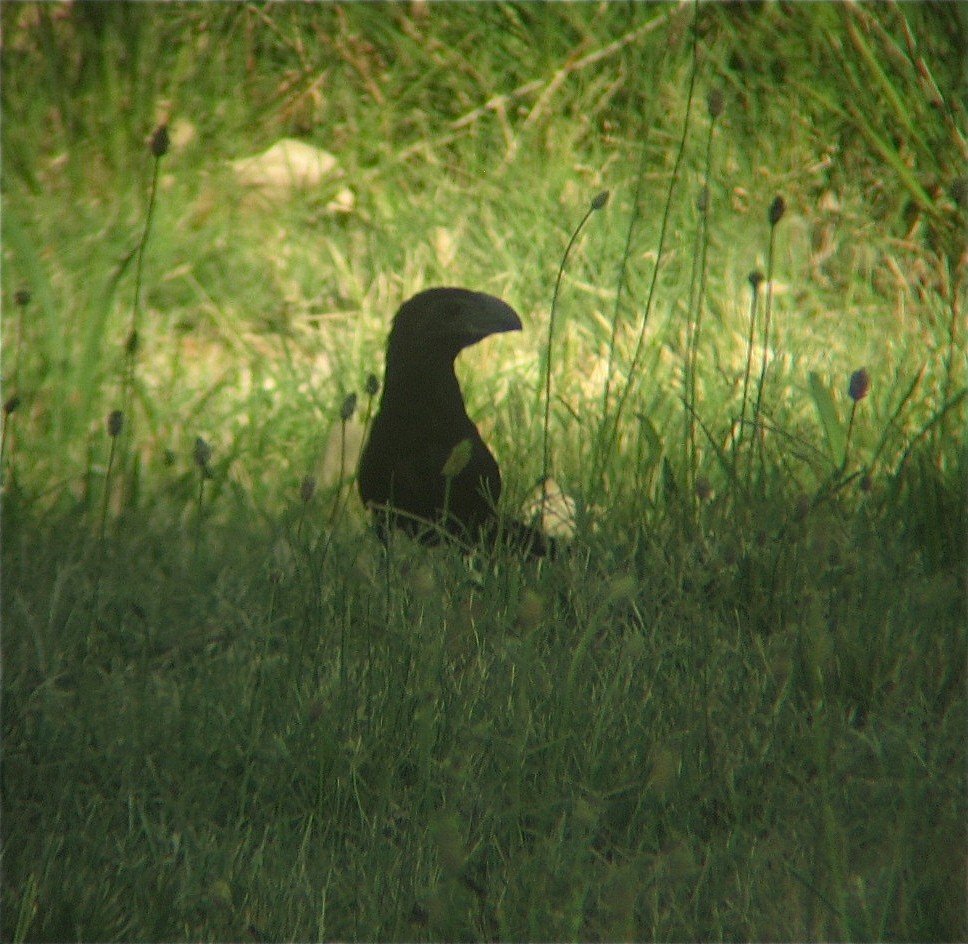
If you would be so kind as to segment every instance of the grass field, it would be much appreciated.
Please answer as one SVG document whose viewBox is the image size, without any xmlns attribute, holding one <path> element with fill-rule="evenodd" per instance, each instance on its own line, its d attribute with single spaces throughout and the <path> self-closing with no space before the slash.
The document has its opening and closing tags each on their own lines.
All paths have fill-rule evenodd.
<svg viewBox="0 0 968 944">
<path fill-rule="evenodd" d="M 966 253 L 965 5 L 711 4 L 1 4 L 2 29 L 2 905 L 3 940 L 966 940 Z M 502 464 L 506 510 L 520 517 L 548 470 L 571 503 L 569 551 L 544 562 L 375 539 L 350 481 L 393 313 L 410 294 L 440 283 L 497 293 L 520 312 L 526 330 L 470 348 L 458 363 L 470 411 Z M 255 186 L 242 161 L 288 139 L 333 154 L 336 167 L 304 187 Z"/>
</svg>

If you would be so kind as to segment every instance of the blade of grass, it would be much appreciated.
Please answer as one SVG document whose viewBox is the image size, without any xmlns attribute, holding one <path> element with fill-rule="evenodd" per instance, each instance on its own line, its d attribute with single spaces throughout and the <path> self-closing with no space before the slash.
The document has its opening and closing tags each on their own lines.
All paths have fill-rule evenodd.
<svg viewBox="0 0 968 944">
<path fill-rule="evenodd" d="M 820 420 L 828 446 L 831 458 L 835 467 L 840 468 L 844 461 L 846 450 L 846 433 L 837 411 L 833 397 L 829 389 L 817 372 L 811 371 L 809 376 L 810 392 Z"/>
</svg>

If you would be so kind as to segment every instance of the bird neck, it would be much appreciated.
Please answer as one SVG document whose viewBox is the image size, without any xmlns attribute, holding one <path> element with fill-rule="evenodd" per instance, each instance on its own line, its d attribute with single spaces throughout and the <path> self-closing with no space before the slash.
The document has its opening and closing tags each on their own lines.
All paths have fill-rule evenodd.
<svg viewBox="0 0 968 944">
<path fill-rule="evenodd" d="M 463 397 L 454 367 L 454 355 L 442 352 L 422 352 L 422 356 L 414 358 L 412 350 L 388 356 L 381 409 L 403 409 L 407 412 L 426 410 L 432 415 L 446 409 L 459 412 L 459 419 L 466 419 Z"/>
</svg>

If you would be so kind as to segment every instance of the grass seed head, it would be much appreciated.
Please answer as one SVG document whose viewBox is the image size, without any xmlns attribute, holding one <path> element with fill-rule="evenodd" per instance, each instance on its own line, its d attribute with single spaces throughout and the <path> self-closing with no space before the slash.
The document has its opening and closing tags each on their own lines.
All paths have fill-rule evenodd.
<svg viewBox="0 0 968 944">
<path fill-rule="evenodd" d="M 466 467 L 470 460 L 473 448 L 470 438 L 465 438 L 455 445 L 448 457 L 442 469 L 442 473 L 444 477 L 449 479 L 459 474 Z"/>
<path fill-rule="evenodd" d="M 107 421 L 107 429 L 108 433 L 111 438 L 117 438 L 120 434 L 123 428 L 124 414 L 122 410 L 113 410 L 109 415 Z"/>
<path fill-rule="evenodd" d="M 345 422 L 352 418 L 355 412 L 357 404 L 357 394 L 354 392 L 346 396 L 341 406 L 340 413 L 340 417 L 341 421 Z"/>
<path fill-rule="evenodd" d="M 207 471 L 212 452 L 210 445 L 201 437 L 197 437 L 194 445 L 193 456 L 195 464 L 204 471 Z"/>
<path fill-rule="evenodd" d="M 159 158 L 165 155 L 169 149 L 170 141 L 167 124 L 160 124 L 152 134 L 150 144 L 150 148 L 152 153 L 155 158 Z"/>
<path fill-rule="evenodd" d="M 365 387 L 365 391 L 369 397 L 373 397 L 379 392 L 380 386 L 379 379 L 372 373 L 367 376 Z"/>
<path fill-rule="evenodd" d="M 760 286 L 766 278 L 760 270 L 753 270 L 748 276 L 748 280 L 754 293 L 758 292 Z"/>
<path fill-rule="evenodd" d="M 14 297 L 15 302 L 19 307 L 23 308 L 27 306 L 31 299 L 31 293 L 29 289 L 25 288 L 21 288 L 15 292 Z"/>
<path fill-rule="evenodd" d="M 132 356 L 138 352 L 140 344 L 139 335 L 137 329 L 132 329 L 125 343 L 125 350 L 128 355 Z"/>
<path fill-rule="evenodd" d="M 848 393 L 851 399 L 856 403 L 863 399 L 869 391 L 870 383 L 870 378 L 866 369 L 862 368 L 853 372 L 850 378 L 848 389 Z"/>
<path fill-rule="evenodd" d="M 769 221 L 771 226 L 775 226 L 782 218 L 785 212 L 786 207 L 785 202 L 782 196 L 777 195 L 773 200 L 769 208 L 768 215 Z"/>
<path fill-rule="evenodd" d="M 591 203 L 591 209 L 594 211 L 598 211 L 602 209 L 607 205 L 610 195 L 608 190 L 604 190 L 597 194 L 593 199 Z"/>
<path fill-rule="evenodd" d="M 721 88 L 715 87 L 710 90 L 707 96 L 707 108 L 710 118 L 715 119 L 723 112 L 725 101 L 724 94 Z"/>
</svg>

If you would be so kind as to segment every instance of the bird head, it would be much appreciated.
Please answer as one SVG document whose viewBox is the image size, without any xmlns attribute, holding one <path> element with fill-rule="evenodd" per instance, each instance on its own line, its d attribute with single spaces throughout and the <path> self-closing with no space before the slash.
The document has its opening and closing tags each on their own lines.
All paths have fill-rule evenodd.
<svg viewBox="0 0 968 944">
<path fill-rule="evenodd" d="M 496 297 L 460 288 L 443 287 L 429 289 L 414 296 L 404 303 L 395 316 L 387 347 L 392 351 L 396 345 L 418 346 L 425 349 L 430 345 L 454 358 L 464 348 L 473 344 L 492 334 L 522 329 L 522 323 L 514 309 Z"/>
</svg>

